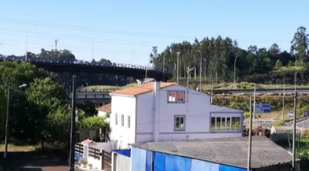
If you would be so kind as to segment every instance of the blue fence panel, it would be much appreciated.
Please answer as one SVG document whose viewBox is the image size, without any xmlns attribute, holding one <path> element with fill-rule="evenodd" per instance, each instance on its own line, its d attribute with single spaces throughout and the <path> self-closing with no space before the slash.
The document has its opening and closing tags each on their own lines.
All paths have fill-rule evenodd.
<svg viewBox="0 0 309 171">
<path fill-rule="evenodd" d="M 219 167 L 219 171 L 246 171 L 247 169 L 240 168 L 229 166 L 224 165 L 220 165 Z"/>
<path fill-rule="evenodd" d="M 166 154 L 165 159 L 165 171 L 190 171 L 191 165 L 191 159 L 183 157 L 172 155 L 170 155 Z"/>
<path fill-rule="evenodd" d="M 143 171 L 145 170 L 146 162 L 146 150 L 144 150 L 132 147 L 131 152 L 131 163 L 132 171 Z"/>
<path fill-rule="evenodd" d="M 165 155 L 164 153 L 154 152 L 154 170 L 157 171 L 165 171 Z"/>
<path fill-rule="evenodd" d="M 212 163 L 204 161 L 192 159 L 191 162 L 191 171 L 219 171 L 219 164 Z"/>
<path fill-rule="evenodd" d="M 122 155 L 129 157 L 131 157 L 131 150 L 130 149 L 127 149 L 123 150 L 112 150 L 115 152 Z"/>
<path fill-rule="evenodd" d="M 152 162 L 153 152 L 151 151 L 147 151 L 146 154 L 146 171 L 152 171 Z"/>
<path fill-rule="evenodd" d="M 166 162 L 165 166 L 165 170 L 163 171 L 174 171 L 175 169 L 174 160 L 175 160 L 173 156 L 165 154 L 165 164 Z"/>
<path fill-rule="evenodd" d="M 175 156 L 173 156 L 174 160 L 174 171 L 190 171 L 191 165 L 191 159 L 183 157 Z"/>
</svg>

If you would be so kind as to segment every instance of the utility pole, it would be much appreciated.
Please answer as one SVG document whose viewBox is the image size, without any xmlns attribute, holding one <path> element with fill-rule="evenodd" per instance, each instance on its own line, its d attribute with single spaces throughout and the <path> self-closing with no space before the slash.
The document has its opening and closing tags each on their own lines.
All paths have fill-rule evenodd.
<svg viewBox="0 0 309 171">
<path fill-rule="evenodd" d="M 293 147 L 292 145 L 293 155 L 292 166 L 294 170 L 295 171 L 296 167 L 295 168 L 296 156 L 296 148 L 295 150 L 296 142 L 296 120 L 297 104 L 297 92 L 295 92 L 294 97 L 294 109 L 293 124 Z"/>
<path fill-rule="evenodd" d="M 254 83 L 254 100 L 253 109 L 254 121 L 256 118 L 255 108 L 256 104 L 256 83 Z"/>
<path fill-rule="evenodd" d="M 295 164 L 296 160 L 296 152 L 295 148 L 296 144 L 296 121 L 297 105 L 297 88 L 296 90 L 297 83 L 297 79 L 296 64 L 297 60 L 295 60 L 295 67 L 294 71 L 295 69 L 294 86 L 295 89 L 294 94 L 294 108 L 293 125 L 293 139 L 292 150 L 293 154 L 292 163 L 292 167 L 294 171 L 296 170 Z"/>
<path fill-rule="evenodd" d="M 6 116 L 5 131 L 5 144 L 4 159 L 3 170 L 6 171 L 7 161 L 8 144 L 8 137 L 9 121 L 9 115 L 10 99 L 10 87 L 8 87 L 7 98 L 7 103 Z"/>
<path fill-rule="evenodd" d="M 76 92 L 76 88 L 75 81 L 76 77 L 77 76 L 73 75 L 72 82 L 72 106 L 71 123 L 70 140 L 70 158 L 69 169 L 70 171 L 74 171 L 75 159 L 75 127 L 76 117 L 75 104 Z"/>
<path fill-rule="evenodd" d="M 199 77 L 200 75 L 199 80 L 199 90 L 202 91 L 202 82 L 201 84 L 202 80 L 201 82 L 202 74 L 202 58 L 203 60 L 202 56 L 202 52 L 200 51 L 199 51 L 201 56 L 200 57 L 200 66 Z"/>
<path fill-rule="evenodd" d="M 252 110 L 252 98 L 250 95 L 250 114 L 249 129 L 248 145 L 248 151 L 247 166 L 247 171 L 251 171 L 251 163 L 252 147 L 252 123 L 253 119 Z"/>
<path fill-rule="evenodd" d="M 177 84 L 179 84 L 179 58 L 180 52 L 177 52 Z"/>
<path fill-rule="evenodd" d="M 26 62 L 28 59 L 28 30 L 26 30 Z"/>
<path fill-rule="evenodd" d="M 165 51 L 163 58 L 163 68 L 162 66 L 163 72 L 163 81 L 164 81 L 165 67 L 165 61 L 166 53 Z"/>
<path fill-rule="evenodd" d="M 212 105 L 213 97 L 213 75 L 211 75 L 211 103 Z"/>
<path fill-rule="evenodd" d="M 283 93 L 282 106 L 282 121 L 284 119 L 285 107 L 285 84 L 283 84 Z"/>
<path fill-rule="evenodd" d="M 234 62 L 234 79 L 233 82 L 235 86 L 236 83 L 236 63 L 238 55 L 237 57 L 236 55 Z"/>
</svg>

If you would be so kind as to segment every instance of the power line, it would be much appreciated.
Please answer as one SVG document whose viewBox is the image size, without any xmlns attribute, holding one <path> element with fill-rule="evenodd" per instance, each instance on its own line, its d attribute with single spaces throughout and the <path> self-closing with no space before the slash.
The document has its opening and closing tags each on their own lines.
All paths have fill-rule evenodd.
<svg viewBox="0 0 309 171">
<path fill-rule="evenodd" d="M 54 36 L 49 33 L 40 33 L 28 32 L 28 37 L 45 38 L 51 38 Z M 2 32 L 6 34 L 15 35 L 24 35 L 24 31 L 20 30 L 10 30 L 0 29 L 0 32 Z M 101 38 L 96 38 L 96 43 L 106 43 L 111 44 L 111 42 L 125 42 L 127 41 L 120 40 Z M 115 43 L 113 44 L 121 45 L 144 46 L 151 47 L 152 45 L 144 43 L 146 42 L 141 42 L 131 41 L 132 42 L 137 42 L 135 43 Z M 85 40 L 85 39 L 89 40 L 89 37 L 73 36 L 61 36 L 63 40 L 75 40 L 73 41 L 80 40 Z M 14 33 L 11 33 L 12 32 Z M 49 35 L 51 36 L 48 36 Z"/>
<path fill-rule="evenodd" d="M 179 36 L 171 36 L 170 34 L 166 35 L 164 35 L 156 33 L 147 33 L 139 31 L 134 31 L 118 30 L 112 29 L 114 30 L 103 28 L 94 27 L 90 27 L 79 25 L 60 24 L 38 21 L 31 21 L 9 18 L 0 18 L 0 21 L 5 22 L 12 22 L 18 24 L 23 24 L 36 23 L 36 25 L 48 27 L 60 28 L 65 29 L 70 28 L 74 28 L 74 30 L 81 30 L 93 32 L 103 32 L 111 34 L 130 35 L 138 36 L 153 37 L 172 38 L 190 39 L 194 39 L 196 37 L 194 36 L 190 37 L 190 38 L 178 35 Z"/>
</svg>

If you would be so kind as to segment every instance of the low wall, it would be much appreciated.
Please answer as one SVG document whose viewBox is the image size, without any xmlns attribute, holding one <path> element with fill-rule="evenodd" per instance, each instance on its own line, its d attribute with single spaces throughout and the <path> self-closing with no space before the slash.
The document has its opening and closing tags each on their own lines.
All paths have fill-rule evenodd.
<svg viewBox="0 0 309 171">
<path fill-rule="evenodd" d="M 106 170 L 110 169 L 111 165 L 111 144 L 109 143 L 95 143 L 97 144 L 89 145 L 83 145 L 81 144 L 77 145 L 75 149 L 76 149 L 75 158 L 80 164 L 82 160 L 83 159 L 87 161 L 86 168 L 91 169 L 102 170 Z M 82 152 L 76 150 L 79 149 L 83 149 Z M 79 147 L 82 146 L 82 148 Z"/>
</svg>

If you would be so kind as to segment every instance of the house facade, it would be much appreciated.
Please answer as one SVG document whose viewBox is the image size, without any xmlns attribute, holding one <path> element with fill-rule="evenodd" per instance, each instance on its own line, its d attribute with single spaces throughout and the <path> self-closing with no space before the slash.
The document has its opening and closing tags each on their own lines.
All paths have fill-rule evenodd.
<svg viewBox="0 0 309 171">
<path fill-rule="evenodd" d="M 143 142 L 151 142 L 177 140 L 210 138 L 229 137 L 242 137 L 243 111 L 219 106 L 211 105 L 210 100 L 210 96 L 201 92 L 178 85 L 174 83 L 152 82 L 135 87 L 119 90 L 111 93 L 112 101 L 110 122 L 111 130 L 110 138 L 118 149 L 129 148 L 129 144 Z"/>
</svg>

